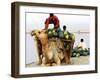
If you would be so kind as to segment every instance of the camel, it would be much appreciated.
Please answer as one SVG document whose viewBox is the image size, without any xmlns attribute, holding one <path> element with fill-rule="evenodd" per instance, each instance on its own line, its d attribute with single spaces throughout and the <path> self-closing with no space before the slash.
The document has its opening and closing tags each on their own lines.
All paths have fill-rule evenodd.
<svg viewBox="0 0 100 80">
<path fill-rule="evenodd" d="M 52 63 L 56 63 L 54 64 L 53 65 L 59 65 L 61 64 L 60 59 L 57 52 L 57 49 L 54 42 L 50 43 L 52 45 L 49 45 L 48 35 L 47 34 L 46 30 L 40 30 L 42 31 L 34 30 L 31 32 L 32 37 L 34 35 L 40 40 L 42 47 L 42 61 L 41 65 L 43 66 L 48 65 L 52 65 L 51 62 Z"/>
<path fill-rule="evenodd" d="M 71 64 L 71 59 L 70 61 L 71 57 L 71 53 L 73 46 L 74 42 L 68 41 L 64 41 L 60 39 L 55 39 L 54 37 L 54 41 L 50 41 L 50 39 L 48 37 L 47 31 L 45 30 L 37 31 L 39 30 L 33 30 L 31 33 L 31 35 L 36 37 L 38 40 L 40 46 L 38 47 L 39 49 L 39 54 L 40 64 L 43 66 L 48 66 L 57 65 L 61 65 L 62 61 L 64 61 L 64 63 L 69 64 Z M 68 45 L 70 45 L 70 48 L 68 50 L 65 48 L 64 47 L 65 43 Z M 42 50 L 41 48 L 42 46 Z"/>
</svg>

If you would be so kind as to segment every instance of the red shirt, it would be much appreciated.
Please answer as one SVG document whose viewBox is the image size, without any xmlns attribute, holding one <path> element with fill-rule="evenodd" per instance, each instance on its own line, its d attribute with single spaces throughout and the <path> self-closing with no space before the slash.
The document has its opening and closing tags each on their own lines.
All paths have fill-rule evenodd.
<svg viewBox="0 0 100 80">
<path fill-rule="evenodd" d="M 54 24 L 54 26 L 57 30 L 59 27 L 59 20 L 57 16 L 54 16 L 47 18 L 45 22 L 45 29 L 48 29 L 49 24 Z"/>
</svg>

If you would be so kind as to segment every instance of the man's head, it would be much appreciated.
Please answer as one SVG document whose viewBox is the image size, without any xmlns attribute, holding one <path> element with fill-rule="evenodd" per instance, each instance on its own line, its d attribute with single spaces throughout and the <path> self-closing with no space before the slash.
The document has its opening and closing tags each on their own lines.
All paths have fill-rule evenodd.
<svg viewBox="0 0 100 80">
<path fill-rule="evenodd" d="M 84 39 L 79 40 L 82 42 L 84 42 Z"/>
<path fill-rule="evenodd" d="M 66 29 L 66 25 L 64 25 L 63 28 L 64 32 Z"/>
<path fill-rule="evenodd" d="M 50 13 L 50 17 L 54 16 L 54 14 L 52 13 Z"/>
</svg>

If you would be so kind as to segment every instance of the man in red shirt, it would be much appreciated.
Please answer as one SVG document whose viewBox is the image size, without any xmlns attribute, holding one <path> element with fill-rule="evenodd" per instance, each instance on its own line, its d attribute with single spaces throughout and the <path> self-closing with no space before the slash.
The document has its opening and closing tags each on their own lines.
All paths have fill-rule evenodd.
<svg viewBox="0 0 100 80">
<path fill-rule="evenodd" d="M 50 16 L 46 19 L 45 24 L 45 29 L 48 29 L 49 24 L 54 24 L 54 27 L 57 31 L 59 27 L 60 26 L 58 17 L 56 16 L 52 13 L 50 13 Z"/>
</svg>

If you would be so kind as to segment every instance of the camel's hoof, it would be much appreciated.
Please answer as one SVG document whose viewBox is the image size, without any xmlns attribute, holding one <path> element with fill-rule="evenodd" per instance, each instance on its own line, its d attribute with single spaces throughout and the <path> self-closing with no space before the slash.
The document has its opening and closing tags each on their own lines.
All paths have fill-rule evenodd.
<svg viewBox="0 0 100 80">
<path fill-rule="evenodd" d="M 52 66 L 56 66 L 57 64 L 56 63 L 52 63 Z"/>
<path fill-rule="evenodd" d="M 47 66 L 45 64 L 41 64 L 42 67 Z"/>
</svg>

